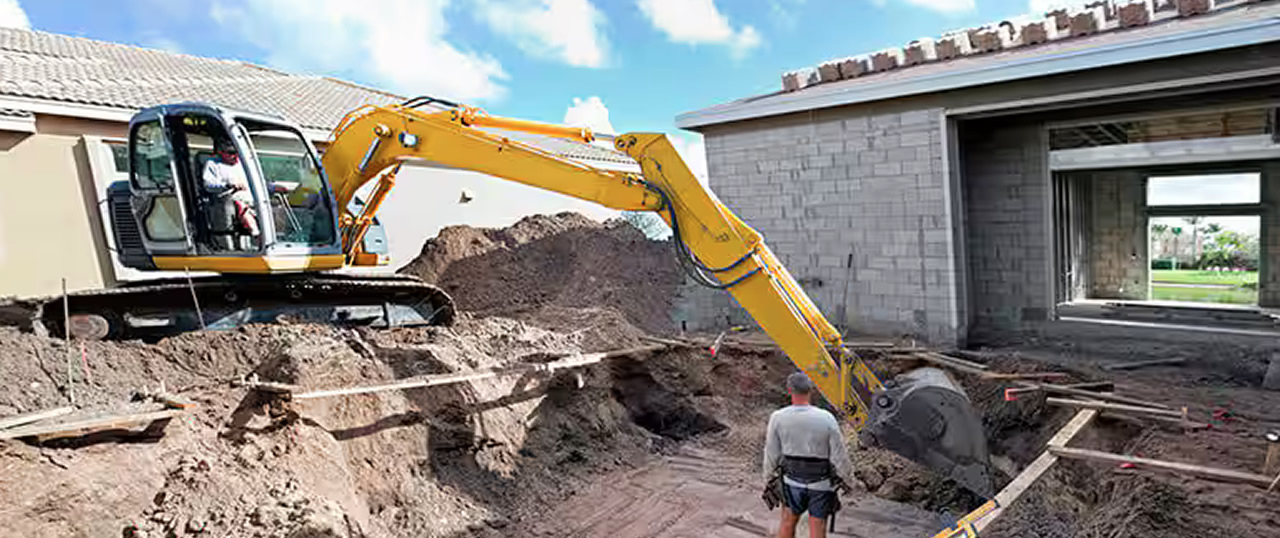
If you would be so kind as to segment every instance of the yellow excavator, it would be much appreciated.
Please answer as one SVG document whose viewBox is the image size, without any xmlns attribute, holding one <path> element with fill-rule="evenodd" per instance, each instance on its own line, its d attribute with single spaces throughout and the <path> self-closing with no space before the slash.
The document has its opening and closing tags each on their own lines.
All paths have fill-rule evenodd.
<svg viewBox="0 0 1280 538">
<path fill-rule="evenodd" d="M 757 233 L 729 210 L 694 177 L 664 134 L 636 133 L 610 136 L 585 129 L 494 117 L 479 109 L 421 96 L 397 105 L 363 107 L 349 113 L 335 129 L 322 158 L 296 126 L 280 118 L 197 103 L 180 103 L 143 109 L 131 120 L 128 143 L 131 177 L 110 186 L 107 196 L 117 255 L 123 266 L 145 271 L 214 272 L 216 276 L 180 276 L 76 293 L 45 305 L 39 319 L 52 330 L 90 338 L 134 337 L 286 319 L 378 326 L 449 323 L 454 313 L 452 300 L 441 290 L 407 275 L 371 276 L 333 270 L 386 264 L 386 240 L 376 217 L 402 165 L 411 162 L 479 172 L 626 211 L 655 211 L 670 227 L 677 258 L 694 281 L 729 292 L 868 442 L 876 443 L 931 468 L 986 498 L 994 493 L 983 427 L 966 395 L 939 369 L 922 368 L 883 382 L 843 343 L 841 335 L 823 316 Z M 521 132 L 588 143 L 607 139 L 639 165 L 640 174 L 600 169 L 516 140 Z"/>
</svg>

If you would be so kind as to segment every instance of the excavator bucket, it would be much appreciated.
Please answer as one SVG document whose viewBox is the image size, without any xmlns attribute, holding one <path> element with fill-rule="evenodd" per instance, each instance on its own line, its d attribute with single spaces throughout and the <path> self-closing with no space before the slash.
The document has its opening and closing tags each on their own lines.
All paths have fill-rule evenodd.
<svg viewBox="0 0 1280 538">
<path fill-rule="evenodd" d="M 872 396 L 868 423 L 861 436 L 863 442 L 888 449 L 954 480 L 967 489 L 987 499 L 995 494 L 990 469 L 990 460 L 982 422 L 964 392 L 941 370 L 934 368 L 921 368 L 901 375 L 885 384 L 885 388 Z"/>
</svg>

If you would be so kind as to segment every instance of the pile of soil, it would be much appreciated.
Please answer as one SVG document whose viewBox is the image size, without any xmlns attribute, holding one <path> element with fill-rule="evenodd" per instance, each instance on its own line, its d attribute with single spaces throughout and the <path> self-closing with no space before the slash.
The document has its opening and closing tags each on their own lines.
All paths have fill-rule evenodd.
<svg viewBox="0 0 1280 538">
<path fill-rule="evenodd" d="M 553 328 L 568 328 L 581 321 L 584 307 L 599 315 L 609 316 L 608 311 L 616 311 L 633 325 L 652 333 L 668 332 L 672 328 L 671 303 L 682 278 L 668 243 L 649 240 L 639 230 L 619 219 L 600 223 L 576 213 L 530 216 L 505 229 L 490 229 L 461 226 L 450 226 L 425 243 L 420 256 L 400 270 L 442 287 L 455 299 L 458 309 L 484 316 L 502 315 Z"/>
<path fill-rule="evenodd" d="M 87 410 L 124 410 L 135 390 L 160 383 L 196 401 L 200 407 L 157 431 L 38 443 L 0 442 L 0 462 L 6 486 L 0 493 L 0 536 L 472 536 L 485 529 L 501 529 L 570 493 L 600 472 L 637 462 L 661 443 L 724 427 L 692 408 L 685 390 L 666 389 L 639 359 L 616 373 L 610 365 L 583 369 L 580 389 L 575 373 L 565 371 L 550 379 L 502 379 L 451 386 L 286 403 L 232 385 L 245 375 L 310 387 L 352 386 L 418 375 L 533 361 L 580 351 L 583 335 L 553 333 L 511 319 L 463 319 L 453 327 L 361 333 L 321 326 L 251 326 L 239 331 L 185 334 L 150 345 L 133 342 L 96 342 L 85 345 L 93 380 L 76 383 L 75 398 Z M 63 405 L 67 351 L 61 341 L 0 327 L 0 416 Z"/>
</svg>

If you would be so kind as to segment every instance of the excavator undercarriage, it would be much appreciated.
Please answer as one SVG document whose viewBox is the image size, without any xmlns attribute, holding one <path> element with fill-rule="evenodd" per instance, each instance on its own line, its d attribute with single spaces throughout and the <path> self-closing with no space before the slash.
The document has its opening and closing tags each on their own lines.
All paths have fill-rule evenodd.
<svg viewBox="0 0 1280 538">
<path fill-rule="evenodd" d="M 60 297 L 36 303 L 32 318 L 52 334 L 63 335 L 67 319 L 72 336 L 85 339 L 158 338 L 193 330 L 210 329 L 229 329 L 251 323 L 313 322 L 356 326 L 385 327 L 450 324 L 454 316 L 454 302 L 443 290 L 407 275 L 360 275 L 303 273 L 290 275 L 231 275 L 153 280 L 126 284 L 113 288 L 69 293 L 65 301 Z"/>
</svg>

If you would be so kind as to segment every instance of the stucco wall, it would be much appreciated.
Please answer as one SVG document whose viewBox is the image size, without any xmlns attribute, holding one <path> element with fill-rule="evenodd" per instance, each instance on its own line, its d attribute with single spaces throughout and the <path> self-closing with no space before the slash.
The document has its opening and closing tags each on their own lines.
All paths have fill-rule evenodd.
<svg viewBox="0 0 1280 538">
<path fill-rule="evenodd" d="M 81 137 L 61 134 L 58 129 L 43 129 L 38 125 L 39 133 L 27 135 L 8 133 L 0 134 L 0 296 L 32 296 L 60 293 L 62 278 L 66 278 L 68 289 L 75 290 L 100 287 L 111 282 L 110 263 L 105 246 L 101 241 L 102 231 L 97 212 L 98 193 L 94 189 Z"/>
</svg>

